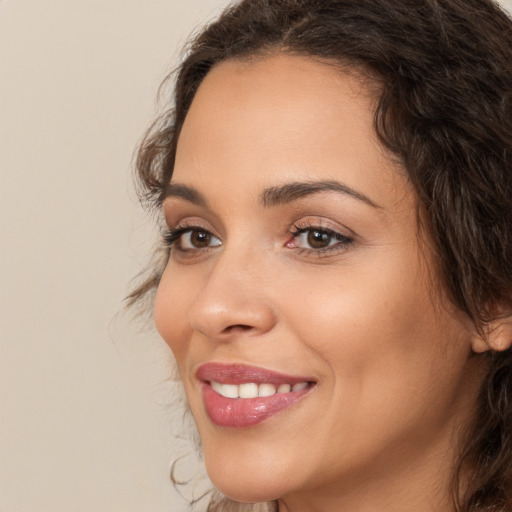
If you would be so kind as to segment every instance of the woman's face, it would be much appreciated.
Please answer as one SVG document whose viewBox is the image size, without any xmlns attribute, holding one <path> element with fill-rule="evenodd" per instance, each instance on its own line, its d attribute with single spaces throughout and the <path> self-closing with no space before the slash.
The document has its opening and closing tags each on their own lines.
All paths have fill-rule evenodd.
<svg viewBox="0 0 512 512">
<path fill-rule="evenodd" d="M 402 169 L 385 154 L 372 129 L 375 97 L 362 79 L 306 57 L 280 55 L 243 62 L 223 62 L 208 74 L 197 92 L 179 139 L 175 170 L 164 207 L 173 249 L 157 293 L 155 308 L 156 326 L 175 354 L 201 438 L 209 475 L 220 490 L 238 501 L 262 501 L 283 497 L 283 509 L 313 500 L 318 503 L 364 490 L 369 501 L 375 490 L 405 494 L 447 481 L 458 428 L 469 421 L 479 383 L 471 354 L 472 333 L 465 319 L 449 305 L 437 280 L 426 241 L 421 242 L 416 217 L 417 199 Z"/>
</svg>

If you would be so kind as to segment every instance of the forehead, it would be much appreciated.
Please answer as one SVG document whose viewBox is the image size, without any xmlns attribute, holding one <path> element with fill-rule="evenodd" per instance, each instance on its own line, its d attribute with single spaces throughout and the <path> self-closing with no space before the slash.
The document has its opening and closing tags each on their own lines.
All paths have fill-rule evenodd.
<svg viewBox="0 0 512 512">
<path fill-rule="evenodd" d="M 357 189 L 366 189 L 369 193 L 381 183 L 393 189 L 402 170 L 387 157 L 375 134 L 373 120 L 376 104 L 375 88 L 358 72 L 345 70 L 309 57 L 278 54 L 273 56 L 259 57 L 247 61 L 233 60 L 220 63 L 209 72 L 200 86 L 189 111 L 180 135 L 173 181 L 202 183 L 216 177 L 243 188 L 250 183 L 262 188 L 289 181 L 323 179 L 342 180 Z"/>
</svg>

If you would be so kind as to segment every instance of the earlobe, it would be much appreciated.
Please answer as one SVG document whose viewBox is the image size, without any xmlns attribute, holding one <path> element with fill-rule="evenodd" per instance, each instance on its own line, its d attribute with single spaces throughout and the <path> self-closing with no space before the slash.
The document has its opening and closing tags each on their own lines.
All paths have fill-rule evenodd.
<svg viewBox="0 0 512 512">
<path fill-rule="evenodd" d="M 489 322 L 483 326 L 482 333 L 476 333 L 472 340 L 472 349 L 474 353 L 482 353 L 490 350 L 500 352 L 509 349 L 512 345 L 512 316 L 503 316 Z"/>
</svg>

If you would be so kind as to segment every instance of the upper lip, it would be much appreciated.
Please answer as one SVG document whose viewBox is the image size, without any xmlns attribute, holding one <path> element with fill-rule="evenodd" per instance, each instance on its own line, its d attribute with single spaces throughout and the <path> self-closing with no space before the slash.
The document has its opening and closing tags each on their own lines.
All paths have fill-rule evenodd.
<svg viewBox="0 0 512 512">
<path fill-rule="evenodd" d="M 203 364 L 196 370 L 196 376 L 199 380 L 207 382 L 215 381 L 222 384 L 265 383 L 269 383 L 277 385 L 284 384 L 288 384 L 292 385 L 303 382 L 316 382 L 310 377 L 288 375 L 259 367 L 236 363 L 217 363 L 213 362 Z"/>
</svg>

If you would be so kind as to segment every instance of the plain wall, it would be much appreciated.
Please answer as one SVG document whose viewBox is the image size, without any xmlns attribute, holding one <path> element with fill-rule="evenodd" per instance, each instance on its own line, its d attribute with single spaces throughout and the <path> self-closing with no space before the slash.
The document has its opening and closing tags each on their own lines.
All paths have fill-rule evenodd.
<svg viewBox="0 0 512 512">
<path fill-rule="evenodd" d="M 155 102 L 158 85 L 177 58 L 179 49 L 193 28 L 213 14 L 227 0 L 0 0 L 0 324 L 0 512 L 178 512 L 187 509 L 169 481 L 169 463 L 187 444 L 177 442 L 172 435 L 180 428 L 181 416 L 173 416 L 167 404 L 173 400 L 176 388 L 166 379 L 173 365 L 168 351 L 152 330 L 140 332 L 119 313 L 130 280 L 143 266 L 155 237 L 153 225 L 139 207 L 131 183 L 131 161 L 133 150 L 156 111 Z"/>
</svg>

